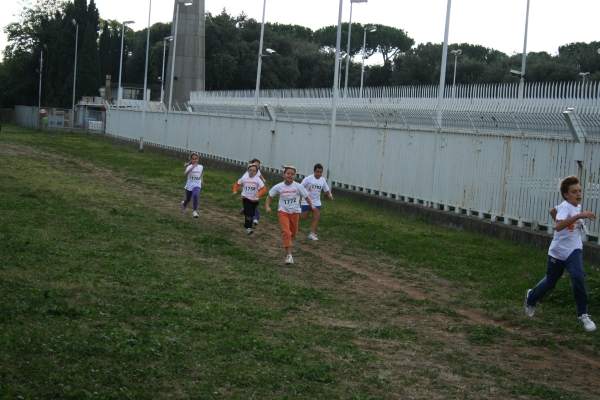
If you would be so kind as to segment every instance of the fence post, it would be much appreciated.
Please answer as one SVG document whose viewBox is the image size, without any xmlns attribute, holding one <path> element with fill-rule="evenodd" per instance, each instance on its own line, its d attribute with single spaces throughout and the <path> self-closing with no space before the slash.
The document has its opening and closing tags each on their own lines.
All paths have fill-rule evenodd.
<svg viewBox="0 0 600 400">
<path fill-rule="evenodd" d="M 144 142 L 143 137 L 140 137 L 140 142 L 139 140 L 140 145 L 139 148 L 139 152 L 143 152 L 144 151 L 143 148 L 143 144 Z"/>
</svg>

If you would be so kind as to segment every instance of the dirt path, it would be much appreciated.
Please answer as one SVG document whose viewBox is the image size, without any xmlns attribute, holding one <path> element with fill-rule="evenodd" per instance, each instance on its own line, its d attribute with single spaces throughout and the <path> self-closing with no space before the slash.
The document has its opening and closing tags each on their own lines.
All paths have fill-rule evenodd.
<svg viewBox="0 0 600 400">
<path fill-rule="evenodd" d="M 506 375 L 506 381 L 522 380 L 524 385 L 533 384 L 564 391 L 571 395 L 575 394 L 585 399 L 600 398 L 600 385 L 596 382 L 600 371 L 600 358 L 593 354 L 574 350 L 560 344 L 560 339 L 538 329 L 522 329 L 507 321 L 498 321 L 491 318 L 481 309 L 456 309 L 453 299 L 460 294 L 451 284 L 433 276 L 423 276 L 403 270 L 401 279 L 392 267 L 397 261 L 360 249 L 348 249 L 325 237 L 316 243 L 306 240 L 306 223 L 301 223 L 301 234 L 293 242 L 295 263 L 292 267 L 283 265 L 284 253 L 279 225 L 262 221 L 253 236 L 244 235 L 241 215 L 233 215 L 216 207 L 202 205 L 200 220 L 192 220 L 189 214 L 181 214 L 179 198 L 152 192 L 142 185 L 133 183 L 112 171 L 76 159 L 79 168 L 92 170 L 97 182 L 123 195 L 137 200 L 142 192 L 146 206 L 175 218 L 198 223 L 209 233 L 212 226 L 226 227 L 237 233 L 228 238 L 242 248 L 251 249 L 261 259 L 280 266 L 286 278 L 326 292 L 349 303 L 371 311 L 372 319 L 362 322 L 341 320 L 312 313 L 311 322 L 332 327 L 358 327 L 366 329 L 381 326 L 397 326 L 411 332 L 418 340 L 408 340 L 405 348 L 398 348 L 396 341 L 375 337 L 356 344 L 372 353 L 376 353 L 382 364 L 375 373 L 377 379 L 393 380 L 401 388 L 402 398 L 445 398 L 444 392 L 428 387 L 426 383 L 443 381 L 459 392 L 464 386 L 464 392 L 474 398 L 529 398 L 526 394 L 507 394 L 506 387 L 510 385 L 490 372 L 486 372 L 486 368 L 500 368 Z M 503 332 L 498 341 L 482 346 L 474 346 L 468 341 L 469 328 L 500 328 Z M 74 161 L 37 149 L 5 145 L 0 150 L 0 154 L 30 156 L 34 154 L 57 163 L 70 163 Z M 461 355 L 461 360 L 470 360 L 482 369 L 459 375 L 451 372 L 461 367 L 456 365 L 456 355 Z M 526 343 L 539 340 L 559 343 L 552 346 L 531 346 Z M 475 388 L 482 386 L 498 389 L 480 393 Z M 522 304 L 515 304 L 516 312 L 521 312 Z"/>
</svg>

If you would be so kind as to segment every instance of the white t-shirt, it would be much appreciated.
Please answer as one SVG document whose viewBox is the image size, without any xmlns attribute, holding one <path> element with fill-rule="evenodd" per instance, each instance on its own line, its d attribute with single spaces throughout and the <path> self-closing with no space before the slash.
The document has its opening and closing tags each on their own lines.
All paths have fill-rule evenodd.
<svg viewBox="0 0 600 400">
<path fill-rule="evenodd" d="M 548 253 L 550 256 L 560 260 L 566 260 L 575 249 L 582 249 L 583 246 L 581 238 L 582 221 L 578 220 L 573 224 L 560 231 L 555 231 L 553 240 L 550 246 Z M 560 205 L 556 207 L 557 211 L 556 220 L 564 220 L 581 213 L 581 206 L 579 205 L 576 207 L 564 200 Z"/>
<path fill-rule="evenodd" d="M 290 185 L 286 185 L 284 181 L 272 187 L 269 194 L 272 198 L 279 194 L 279 200 L 278 211 L 282 211 L 291 214 L 301 212 L 300 200 L 300 196 L 307 197 L 309 192 L 300 184 L 294 181 Z"/>
<path fill-rule="evenodd" d="M 197 187 L 201 187 L 203 166 L 199 164 L 187 175 L 187 182 L 185 186 L 185 190 L 191 191 Z M 186 167 L 186 172 L 193 167 L 192 163 Z"/>
<path fill-rule="evenodd" d="M 249 177 L 247 173 L 239 179 L 237 183 L 242 186 L 242 197 L 246 198 L 252 201 L 258 201 L 259 197 L 257 195 L 260 190 L 264 185 L 261 179 L 256 175 L 253 177 Z"/>
<path fill-rule="evenodd" d="M 321 192 L 328 192 L 330 189 L 326 181 L 323 177 L 316 179 L 313 174 L 304 178 L 301 185 L 306 188 L 308 192 L 308 196 L 311 200 L 314 206 L 321 206 L 321 200 L 320 198 Z M 304 197 L 301 204 L 304 205 L 309 205 Z"/>
</svg>

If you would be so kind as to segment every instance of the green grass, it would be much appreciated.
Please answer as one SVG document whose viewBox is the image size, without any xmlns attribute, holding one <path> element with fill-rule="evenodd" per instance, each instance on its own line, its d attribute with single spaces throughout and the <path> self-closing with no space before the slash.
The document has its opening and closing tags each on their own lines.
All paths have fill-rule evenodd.
<svg viewBox="0 0 600 400">
<path fill-rule="evenodd" d="M 113 145 L 96 136 L 38 133 L 5 124 L 0 140 L 0 398 L 90 398 L 341 398 L 354 399 L 423 398 L 416 394 L 450 398 L 475 398 L 491 390 L 510 399 L 516 394 L 538 398 L 580 398 L 539 373 L 527 384 L 507 368 L 477 360 L 482 351 L 504 345 L 513 350 L 514 358 L 534 362 L 547 359 L 535 351 L 542 348 L 559 354 L 564 348 L 598 354 L 598 334 L 584 334 L 576 321 L 569 279 L 564 279 L 539 308 L 541 317 L 529 320 L 522 316 L 523 295 L 544 275 L 545 250 L 442 228 L 428 221 L 410 219 L 338 197 L 334 203 L 326 202 L 319 230 L 340 255 L 359 260 L 385 259 L 372 267 L 398 280 L 421 279 L 425 289 L 429 277 L 446 284 L 449 300 L 445 306 L 430 298 L 418 299 L 398 292 L 365 297 L 351 285 L 368 280 L 364 275 L 327 265 L 310 251 L 297 249 L 307 266 L 303 269 L 281 269 L 281 250 L 276 258 L 245 244 L 241 230 L 224 223 L 204 224 L 176 212 L 184 183 L 182 162 Z M 238 175 L 207 168 L 201 196 L 202 208 L 234 215 L 240 210 L 240 199 L 229 194 Z M 544 338 L 526 339 L 503 329 L 471 321 L 457 310 L 474 307 L 490 318 L 521 329 L 536 328 L 547 332 Z M 587 266 L 591 311 L 600 309 L 597 290 L 600 273 L 595 267 Z M 438 319 L 437 335 L 422 329 L 429 317 Z M 264 215 L 260 224 L 277 225 L 276 214 Z M 466 385 L 447 378 L 448 371 L 462 379 Z"/>
</svg>

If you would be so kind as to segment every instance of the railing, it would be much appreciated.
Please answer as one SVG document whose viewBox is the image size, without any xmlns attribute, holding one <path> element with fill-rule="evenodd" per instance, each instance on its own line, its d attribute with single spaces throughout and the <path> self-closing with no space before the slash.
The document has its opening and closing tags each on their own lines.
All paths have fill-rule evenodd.
<svg viewBox="0 0 600 400">
<path fill-rule="evenodd" d="M 536 106 L 562 106 L 595 107 L 600 106 L 600 82 L 546 82 L 542 83 L 525 83 L 523 99 L 518 99 L 519 83 L 457 85 L 453 93 L 453 86 L 446 86 L 444 96 L 444 103 L 458 105 L 479 105 L 512 106 L 516 104 Z M 386 103 L 397 104 L 407 102 L 411 104 L 437 104 L 439 86 L 431 85 L 418 86 L 372 87 L 364 88 L 361 96 L 359 88 L 349 88 L 346 98 L 339 98 L 340 103 Z M 313 103 L 330 100 L 333 94 L 331 88 L 320 88 L 316 89 L 261 89 L 258 94 L 261 101 L 291 102 L 308 101 Z M 247 101 L 252 102 L 255 98 L 255 90 L 244 90 L 240 91 L 209 91 L 191 92 L 190 101 L 231 101 L 235 99 L 240 102 Z"/>
</svg>

